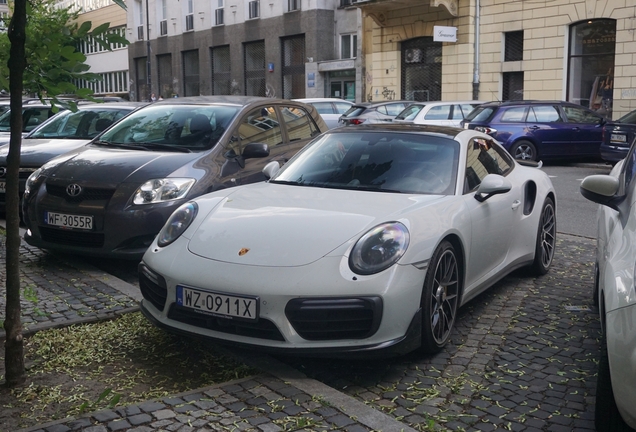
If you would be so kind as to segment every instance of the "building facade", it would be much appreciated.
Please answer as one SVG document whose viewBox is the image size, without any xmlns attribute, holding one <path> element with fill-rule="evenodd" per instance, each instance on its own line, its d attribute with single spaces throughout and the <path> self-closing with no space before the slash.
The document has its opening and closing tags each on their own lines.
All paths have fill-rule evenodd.
<svg viewBox="0 0 636 432">
<path fill-rule="evenodd" d="M 341 0 L 361 10 L 363 26 L 362 33 L 363 85 L 360 89 L 363 100 L 408 99 L 419 100 L 510 100 L 523 99 L 566 100 L 589 107 L 615 119 L 636 108 L 636 3 L 632 0 L 350 0 Z"/>
<path fill-rule="evenodd" d="M 342 5 L 340 0 L 183 0 L 179 2 L 168 0 L 132 0 L 128 5 L 128 38 L 131 42 L 128 50 L 130 69 L 132 75 L 131 100 L 148 100 L 152 94 L 164 98 L 180 96 L 231 94 L 292 98 L 315 97 L 336 97 L 360 101 L 359 89 L 362 85 L 360 46 L 361 14 L 358 9 Z"/>
<path fill-rule="evenodd" d="M 97 43 L 90 37 L 79 46 L 80 51 L 86 55 L 86 64 L 90 67 L 89 72 L 99 75 L 100 79 L 96 81 L 90 81 L 82 80 L 76 83 L 78 87 L 89 88 L 93 91 L 95 96 L 117 96 L 128 98 L 130 85 L 127 46 L 122 44 L 111 46 L 111 50 L 106 49 Z M 114 32 L 126 37 L 127 16 L 126 11 L 111 0 L 60 0 L 56 3 L 56 7 L 67 8 L 79 12 L 78 23 L 91 21 L 92 29 L 109 22 L 109 31 Z"/>
</svg>

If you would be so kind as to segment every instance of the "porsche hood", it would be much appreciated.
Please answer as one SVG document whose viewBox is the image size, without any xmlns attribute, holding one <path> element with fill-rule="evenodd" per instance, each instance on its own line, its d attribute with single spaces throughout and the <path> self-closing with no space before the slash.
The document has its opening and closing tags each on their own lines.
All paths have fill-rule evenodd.
<svg viewBox="0 0 636 432">
<path fill-rule="evenodd" d="M 188 248 L 192 253 L 213 260 L 246 265 L 284 267 L 307 265 L 327 255 L 340 246 L 357 238 L 375 225 L 391 220 L 400 220 L 409 208 L 441 199 L 441 196 L 418 196 L 389 193 L 370 193 L 261 183 L 235 189 L 207 215 L 199 214 L 204 219 L 191 237 Z"/>
</svg>

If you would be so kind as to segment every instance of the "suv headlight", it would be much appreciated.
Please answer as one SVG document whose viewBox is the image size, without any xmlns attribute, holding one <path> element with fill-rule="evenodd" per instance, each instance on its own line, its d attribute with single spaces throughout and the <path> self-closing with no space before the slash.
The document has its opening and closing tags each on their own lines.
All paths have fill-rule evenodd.
<svg viewBox="0 0 636 432">
<path fill-rule="evenodd" d="M 353 248 L 349 258 L 349 266 L 353 272 L 362 275 L 368 275 L 380 272 L 388 268 L 398 261 L 404 255 L 409 243 L 409 233 L 407 228 L 400 222 L 387 222 L 372 228 L 357 241 Z"/>
<path fill-rule="evenodd" d="M 39 168 L 31 174 L 27 179 L 25 185 L 25 194 L 28 194 L 37 189 L 41 174 L 43 170 L 42 168 Z"/>
<path fill-rule="evenodd" d="M 133 203 L 137 205 L 149 204 L 174 200 L 184 198 L 195 183 L 195 179 L 187 178 L 165 178 L 163 179 L 153 179 L 146 182 L 137 189 L 133 197 Z"/>
<path fill-rule="evenodd" d="M 157 236 L 157 243 L 159 247 L 164 247 L 170 244 L 183 234 L 190 225 L 198 213 L 198 205 L 194 202 L 189 202 L 184 204 L 174 211 L 165 224 Z"/>
</svg>

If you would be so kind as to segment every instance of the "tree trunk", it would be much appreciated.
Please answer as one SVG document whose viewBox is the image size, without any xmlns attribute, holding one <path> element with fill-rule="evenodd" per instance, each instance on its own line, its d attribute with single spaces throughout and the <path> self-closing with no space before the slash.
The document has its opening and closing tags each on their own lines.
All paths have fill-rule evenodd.
<svg viewBox="0 0 636 432">
<path fill-rule="evenodd" d="M 7 387 L 14 387 L 25 382 L 25 374 L 23 340 L 21 317 L 19 260 L 20 249 L 19 219 L 19 174 L 22 120 L 22 103 L 23 77 L 26 66 L 25 48 L 26 32 L 26 6 L 27 0 L 14 0 L 14 11 L 8 29 L 8 35 L 11 43 L 9 60 L 10 120 L 10 144 L 7 161 L 6 200 L 6 229 L 7 233 L 6 246 L 6 316 L 4 327 L 6 332 L 5 351 L 5 378 Z"/>
</svg>

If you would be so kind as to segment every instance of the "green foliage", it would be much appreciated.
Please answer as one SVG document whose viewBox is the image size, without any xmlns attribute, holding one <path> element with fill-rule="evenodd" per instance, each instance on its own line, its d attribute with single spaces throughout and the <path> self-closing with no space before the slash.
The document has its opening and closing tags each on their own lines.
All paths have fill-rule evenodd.
<svg viewBox="0 0 636 432">
<path fill-rule="evenodd" d="M 40 98 L 51 97 L 55 104 L 74 109 L 74 105 L 58 100 L 57 96 L 71 94 L 90 99 L 93 91 L 86 89 L 78 89 L 74 83 L 79 79 L 90 81 L 98 80 L 99 76 L 90 72 L 86 60 L 86 56 L 77 49 L 78 42 L 90 36 L 98 44 L 105 49 L 110 49 L 111 43 L 129 44 L 125 38 L 109 32 L 109 23 L 105 23 L 91 30 L 92 22 L 76 23 L 78 13 L 54 7 L 55 0 L 33 0 L 27 3 L 26 53 L 27 67 L 24 73 L 24 94 L 37 94 Z M 9 71 L 7 61 L 0 60 L 0 88 L 9 89 Z M 0 59 L 8 59 L 10 47 L 8 33 L 0 33 Z M 122 0 L 114 2 L 125 8 Z"/>
</svg>

